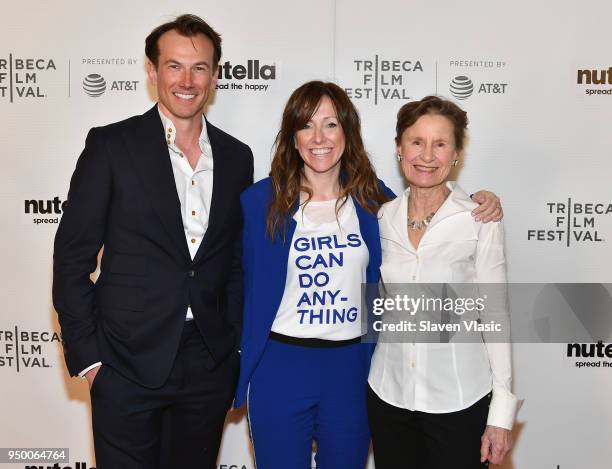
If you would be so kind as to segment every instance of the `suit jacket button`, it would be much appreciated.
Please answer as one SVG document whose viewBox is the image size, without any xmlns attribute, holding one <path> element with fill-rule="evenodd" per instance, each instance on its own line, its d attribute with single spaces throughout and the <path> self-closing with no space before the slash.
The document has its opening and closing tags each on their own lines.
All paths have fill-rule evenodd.
<svg viewBox="0 0 612 469">
<path fill-rule="evenodd" d="M 194 270 L 189 270 L 188 272 L 188 276 L 192 278 L 196 275 L 195 274 Z"/>
</svg>

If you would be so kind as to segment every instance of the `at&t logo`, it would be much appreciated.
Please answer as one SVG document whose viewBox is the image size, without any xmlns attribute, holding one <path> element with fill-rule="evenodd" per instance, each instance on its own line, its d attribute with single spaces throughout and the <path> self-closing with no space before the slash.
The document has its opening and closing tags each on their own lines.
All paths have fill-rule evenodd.
<svg viewBox="0 0 612 469">
<path fill-rule="evenodd" d="M 93 73 L 86 76 L 83 81 L 83 90 L 89 97 L 97 98 L 103 95 L 107 90 L 107 83 L 105 79 L 101 74 Z M 109 90 L 113 92 L 136 92 L 139 81 L 133 80 L 112 80 Z"/>
<path fill-rule="evenodd" d="M 469 98 L 472 94 L 474 88 L 473 83 L 467 76 L 458 76 L 453 79 L 450 85 L 450 91 L 453 97 L 457 99 L 462 100 Z"/>
<path fill-rule="evenodd" d="M 468 77 L 464 75 L 460 75 L 453 78 L 450 83 L 449 90 L 452 96 L 459 100 L 464 100 L 468 98 L 473 94 L 475 87 L 473 81 Z M 508 83 L 483 82 L 478 85 L 477 94 L 483 94 L 490 95 L 505 94 L 508 86 Z"/>
<path fill-rule="evenodd" d="M 97 74 L 88 74 L 83 81 L 83 88 L 85 92 L 88 96 L 94 97 L 98 97 L 103 95 L 106 90 L 106 81 L 101 75 Z"/>
</svg>

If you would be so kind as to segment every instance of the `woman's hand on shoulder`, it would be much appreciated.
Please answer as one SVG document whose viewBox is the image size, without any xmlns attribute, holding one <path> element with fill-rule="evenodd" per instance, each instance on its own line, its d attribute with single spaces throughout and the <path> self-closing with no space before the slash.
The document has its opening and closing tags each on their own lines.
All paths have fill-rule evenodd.
<svg viewBox="0 0 612 469">
<path fill-rule="evenodd" d="M 471 197 L 473 201 L 479 204 L 479 206 L 471 212 L 476 221 L 482 221 L 484 224 L 490 221 L 497 222 L 503 218 L 503 212 L 500 199 L 495 193 L 488 191 L 481 190 L 473 194 Z"/>
</svg>

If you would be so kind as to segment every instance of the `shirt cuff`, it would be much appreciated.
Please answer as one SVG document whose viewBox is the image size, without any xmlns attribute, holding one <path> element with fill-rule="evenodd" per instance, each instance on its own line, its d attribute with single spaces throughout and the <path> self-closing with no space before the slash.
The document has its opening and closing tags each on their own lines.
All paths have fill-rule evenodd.
<svg viewBox="0 0 612 469">
<path fill-rule="evenodd" d="M 493 389 L 492 394 L 492 398 L 490 403 L 487 424 L 488 425 L 494 426 L 510 430 L 512 429 L 519 402 L 517 397 L 507 390 L 499 388 L 501 389 Z"/>
<path fill-rule="evenodd" d="M 97 367 L 102 365 L 102 363 L 101 362 L 97 362 L 82 370 L 78 375 L 79 377 L 84 378 L 85 378 L 85 374 L 89 371 Z"/>
</svg>

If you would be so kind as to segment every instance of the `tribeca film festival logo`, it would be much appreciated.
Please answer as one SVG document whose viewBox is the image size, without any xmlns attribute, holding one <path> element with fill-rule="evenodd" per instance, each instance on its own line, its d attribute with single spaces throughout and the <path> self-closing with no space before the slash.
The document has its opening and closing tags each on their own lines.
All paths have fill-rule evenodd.
<svg viewBox="0 0 612 469">
<path fill-rule="evenodd" d="M 607 70 L 603 69 L 602 70 L 592 69 L 579 69 L 577 72 L 577 84 L 580 85 L 592 85 L 585 89 L 585 94 L 590 96 L 597 95 L 612 95 L 612 69 L 610 66 Z"/>
<path fill-rule="evenodd" d="M 61 338 L 57 332 L 44 330 L 25 330 L 15 326 L 10 329 L 0 330 L 0 368 L 13 368 L 17 373 L 29 368 L 52 368 L 51 357 L 55 357 L 57 353 L 56 348 L 56 344 L 61 342 Z"/>
<path fill-rule="evenodd" d="M 267 63 L 258 59 L 249 59 L 243 63 L 233 63 L 229 60 L 218 66 L 218 80 L 216 88 L 218 90 L 257 91 L 268 92 L 271 83 L 277 79 L 277 67 L 276 63 Z"/>
<path fill-rule="evenodd" d="M 106 94 L 132 93 L 138 91 L 140 80 L 126 79 L 123 68 L 139 66 L 139 60 L 135 58 L 119 57 L 93 58 L 87 57 L 81 59 L 79 65 L 81 72 L 85 74 L 81 81 L 82 90 L 88 96 L 94 98 L 99 98 Z M 100 70 L 105 69 L 104 75 Z"/>
<path fill-rule="evenodd" d="M 59 224 L 60 217 L 66 207 L 67 201 L 63 201 L 57 195 L 52 199 L 37 199 L 24 200 L 24 211 L 23 220 L 24 224 L 31 224 L 40 225 L 51 224 L 55 225 Z"/>
<path fill-rule="evenodd" d="M 366 100 L 373 101 L 376 106 L 381 100 L 407 100 L 412 99 L 407 90 L 408 83 L 413 75 L 422 73 L 424 69 L 421 61 L 414 59 L 391 59 L 383 58 L 377 54 L 373 59 L 354 59 L 353 64 L 359 80 L 359 86 L 344 88 L 350 98 L 357 100 Z"/>
<path fill-rule="evenodd" d="M 466 70 L 473 70 L 469 73 L 463 73 L 459 75 L 455 75 L 451 80 L 448 88 L 452 96 L 459 100 L 464 100 L 470 98 L 473 94 L 480 95 L 500 95 L 505 94 L 508 88 L 508 81 L 499 81 L 493 80 L 488 70 L 486 71 L 487 77 L 476 81 L 470 77 L 475 73 L 480 76 L 479 69 L 488 69 L 497 71 L 505 69 L 507 62 L 500 60 L 453 60 L 449 61 L 449 68 L 458 68 Z M 475 69 L 479 71 L 474 72 Z"/>
<path fill-rule="evenodd" d="M 553 226 L 548 228 L 536 228 L 527 230 L 527 241 L 562 242 L 568 247 L 574 242 L 581 243 L 604 242 L 605 240 L 597 228 L 597 223 L 601 217 L 612 214 L 612 203 L 586 202 L 575 202 L 569 197 L 566 202 L 546 202 L 547 213 L 553 217 Z"/>
<path fill-rule="evenodd" d="M 6 57 L 0 57 L 0 98 L 8 99 L 10 103 L 20 100 L 29 99 L 41 99 L 47 97 L 47 92 L 44 84 L 44 80 L 47 76 L 52 75 L 57 72 L 57 67 L 54 60 L 50 58 L 45 58 L 19 57 L 10 52 Z"/>
</svg>

